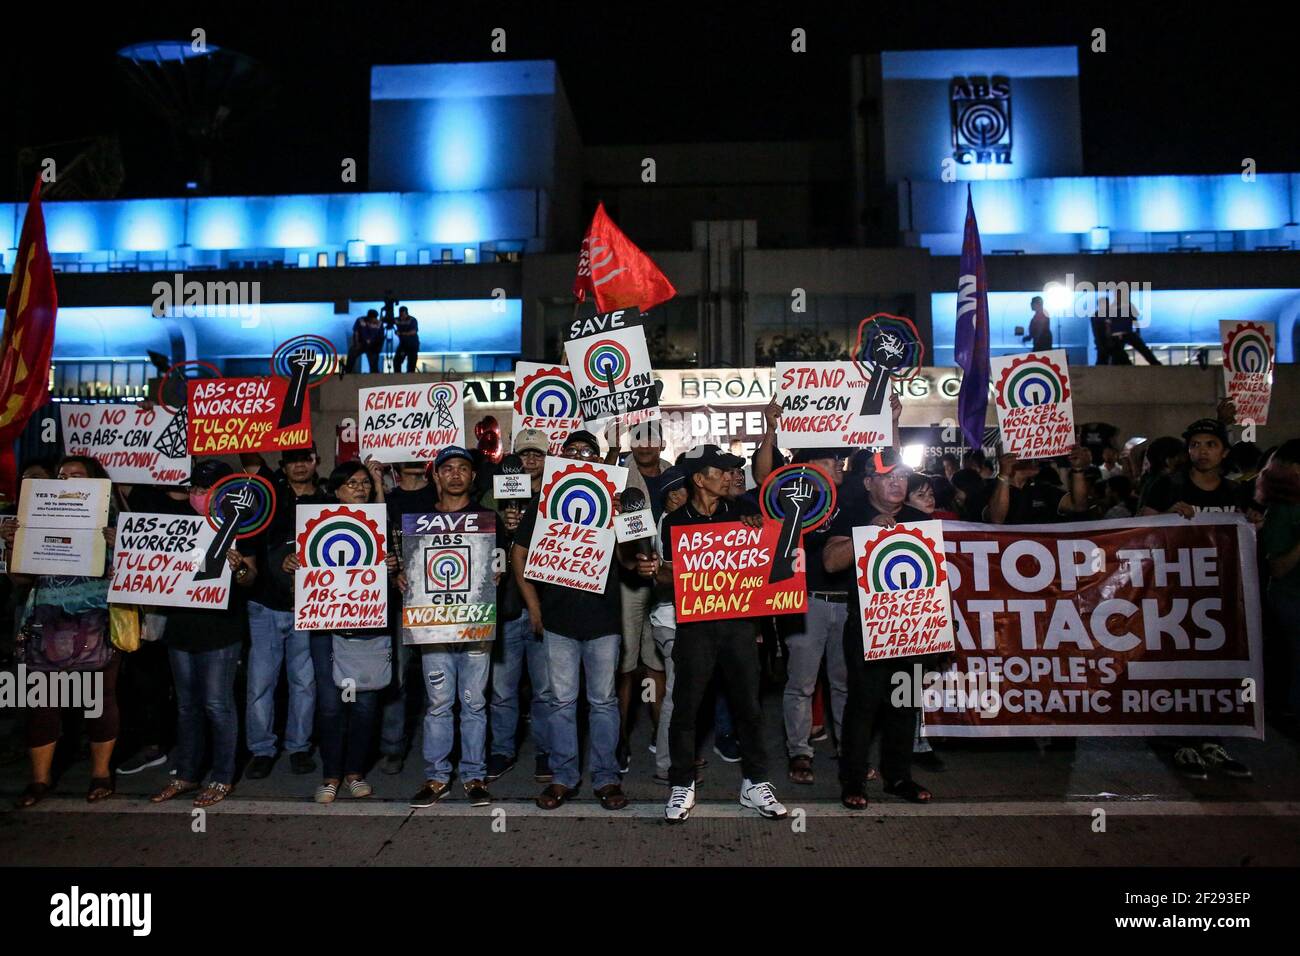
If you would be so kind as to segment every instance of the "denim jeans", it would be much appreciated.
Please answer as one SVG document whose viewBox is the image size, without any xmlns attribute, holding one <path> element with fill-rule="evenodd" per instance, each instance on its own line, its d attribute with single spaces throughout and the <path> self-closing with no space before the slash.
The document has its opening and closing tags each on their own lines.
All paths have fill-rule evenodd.
<svg viewBox="0 0 1300 956">
<path fill-rule="evenodd" d="M 396 637 L 393 658 L 393 681 L 388 688 L 380 692 L 382 709 L 380 740 L 381 754 L 400 758 L 405 756 L 407 744 L 408 685 L 406 677 L 413 658 L 413 646 L 403 643 L 399 633 Z M 422 694 L 422 684 L 416 684 L 416 693 Z"/>
<path fill-rule="evenodd" d="M 544 639 L 548 669 L 555 705 L 550 726 L 550 765 L 554 783 L 575 789 L 580 781 L 577 715 L 580 674 L 585 671 L 587 695 L 589 706 L 588 766 L 594 789 L 618 783 L 620 778 L 616 752 L 619 740 L 620 718 L 615 690 L 615 682 L 622 642 L 621 634 L 615 633 L 587 640 L 576 640 L 545 630 Z"/>
<path fill-rule="evenodd" d="M 517 732 L 519 717 L 519 691 L 523 667 L 526 662 L 532 688 L 531 729 L 537 756 L 550 754 L 549 723 L 554 706 L 554 698 L 551 690 L 543 641 L 532 634 L 530 620 L 526 611 L 513 621 L 505 622 L 500 631 L 495 652 L 498 656 L 492 668 L 492 693 L 490 710 L 491 754 L 514 758 L 517 751 Z"/>
<path fill-rule="evenodd" d="M 316 693 L 316 712 L 323 779 L 340 779 L 349 774 L 364 775 L 378 719 L 380 691 L 355 691 L 355 701 L 344 701 L 343 692 L 335 683 L 333 677 L 333 632 L 314 631 L 310 633 L 311 655 L 315 671 Z"/>
<path fill-rule="evenodd" d="M 275 757 L 278 742 L 274 732 L 275 710 L 275 693 L 282 663 L 286 668 L 289 695 L 285 729 L 284 750 L 289 753 L 308 752 L 311 745 L 311 734 L 315 705 L 315 675 L 310 648 L 310 632 L 293 630 L 294 611 L 274 610 L 251 600 L 248 604 L 250 640 L 247 675 L 246 734 L 248 748 L 254 756 Z"/>
<path fill-rule="evenodd" d="M 813 756 L 814 750 L 809 742 L 812 718 L 812 701 L 824 655 L 831 692 L 831 713 L 836 743 L 842 739 L 842 720 L 847 692 L 847 669 L 843 649 L 843 634 L 848 605 L 810 597 L 802 632 L 791 634 L 786 640 L 788 652 L 787 680 L 783 696 L 783 711 L 788 757 Z"/>
<path fill-rule="evenodd" d="M 241 643 L 234 643 L 216 650 L 197 652 L 168 648 L 177 700 L 176 745 L 172 753 L 174 774 L 182 780 L 198 783 L 209 731 L 212 739 L 212 760 L 210 782 L 232 784 L 234 779 L 238 726 L 234 687 Z"/>
<path fill-rule="evenodd" d="M 462 645 L 428 645 L 422 648 L 422 668 L 428 696 L 428 707 L 424 721 L 423 753 L 427 780 L 445 782 L 450 780 L 452 768 L 450 756 L 455 740 L 454 703 L 460 698 L 460 727 L 461 749 L 458 773 L 462 781 L 483 780 L 486 773 L 486 741 L 487 723 L 486 690 L 490 665 L 490 653 L 486 642 L 469 642 Z"/>
<path fill-rule="evenodd" d="M 660 709 L 660 716 L 655 739 L 656 752 L 655 756 L 656 771 L 659 776 L 668 777 L 671 762 L 669 738 L 669 730 L 673 708 L 672 698 L 674 686 L 675 670 L 672 660 L 672 653 L 676 635 L 675 628 L 653 626 L 653 635 L 656 647 L 665 665 L 665 687 Z"/>
</svg>

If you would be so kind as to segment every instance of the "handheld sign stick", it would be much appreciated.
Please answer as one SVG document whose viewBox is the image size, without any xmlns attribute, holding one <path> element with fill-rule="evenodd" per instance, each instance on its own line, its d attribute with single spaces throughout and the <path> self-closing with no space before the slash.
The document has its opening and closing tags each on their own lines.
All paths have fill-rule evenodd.
<svg viewBox="0 0 1300 956">
<path fill-rule="evenodd" d="M 245 514 L 250 510 L 253 504 L 253 495 L 248 487 L 244 486 L 234 493 L 226 496 L 221 503 L 221 520 L 220 529 L 206 552 L 202 568 L 195 576 L 195 581 L 217 579 L 222 573 L 221 565 L 226 559 L 226 554 L 233 543 Z"/>
<path fill-rule="evenodd" d="M 289 357 L 289 362 L 292 367 L 292 374 L 278 425 L 279 429 L 300 424 L 303 418 L 305 400 L 307 392 L 309 372 L 316 363 L 318 353 L 305 346 Z"/>
<path fill-rule="evenodd" d="M 629 488 L 623 491 L 621 498 L 621 510 L 625 513 L 636 511 L 648 510 L 648 503 L 645 495 L 639 488 Z M 653 543 L 650 538 L 639 538 L 635 543 L 637 553 L 646 557 L 652 557 L 654 552 Z"/>
<path fill-rule="evenodd" d="M 901 337 L 893 331 L 882 329 L 874 335 L 868 347 L 865 363 L 871 371 L 871 377 L 866 392 L 860 414 L 865 415 L 879 414 L 883 409 L 889 390 L 893 371 L 904 363 L 906 355 L 906 346 Z"/>
</svg>

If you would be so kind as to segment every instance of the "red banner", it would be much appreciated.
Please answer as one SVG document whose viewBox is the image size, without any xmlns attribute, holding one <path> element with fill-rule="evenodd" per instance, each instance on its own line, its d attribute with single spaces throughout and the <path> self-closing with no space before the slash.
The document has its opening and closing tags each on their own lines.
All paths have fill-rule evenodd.
<svg viewBox="0 0 1300 956">
<path fill-rule="evenodd" d="M 782 543 L 785 522 L 764 521 L 761 528 L 752 528 L 740 522 L 686 525 L 672 529 L 673 567 L 677 624 L 805 612 L 806 606 L 806 576 L 799 558 L 802 554 L 797 525 L 789 547 Z"/>
<path fill-rule="evenodd" d="M 943 524 L 957 645 L 954 665 L 939 675 L 925 678 L 926 734 L 937 736 L 1005 736 L 1210 735 L 1263 737 L 1260 604 L 1253 529 L 1238 515 L 1202 515 L 1190 521 L 1173 515 L 1097 522 L 1012 527 L 948 522 Z M 922 680 L 914 671 L 911 687 Z"/>
<path fill-rule="evenodd" d="M 269 452 L 310 447 L 312 443 L 309 389 L 300 389 L 298 405 L 292 407 L 289 402 L 290 380 L 278 377 L 249 377 L 245 378 L 196 379 L 187 381 L 188 433 L 189 452 L 193 455 L 220 455 L 247 452 Z"/>
</svg>

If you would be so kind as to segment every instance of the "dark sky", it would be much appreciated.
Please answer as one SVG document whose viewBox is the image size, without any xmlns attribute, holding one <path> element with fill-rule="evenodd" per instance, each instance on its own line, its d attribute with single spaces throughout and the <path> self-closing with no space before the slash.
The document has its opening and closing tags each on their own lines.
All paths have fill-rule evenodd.
<svg viewBox="0 0 1300 956">
<path fill-rule="evenodd" d="M 509 59 L 556 58 L 585 143 L 592 144 L 759 139 L 845 138 L 848 126 L 848 57 L 855 52 L 948 47 L 1070 44 L 1080 46 L 1085 171 L 1098 174 L 1237 172 L 1244 156 L 1256 158 L 1260 172 L 1300 170 L 1300 132 L 1294 95 L 1294 33 L 1273 7 L 1159 5 L 1079 3 L 820 4 L 751 4 L 487 3 L 285 2 L 198 5 L 112 4 L 62 13 L 45 4 L 42 19 L 6 17 L 0 69 L 13 105 L 0 124 L 0 192 L 11 198 L 18 190 L 15 157 L 20 148 L 116 133 L 121 143 L 126 175 L 122 195 L 175 195 L 187 176 L 165 125 L 148 113 L 114 66 L 117 48 L 144 39 L 188 38 L 193 27 L 204 27 L 209 42 L 244 52 L 264 66 L 271 82 L 215 164 L 214 193 L 336 191 L 340 156 L 356 156 L 365 169 L 370 64 L 491 59 L 489 30 L 506 28 Z M 790 30 L 797 25 L 808 30 L 808 53 L 790 54 Z M 1088 52 L 1092 28 L 1107 29 L 1107 53 Z"/>
</svg>

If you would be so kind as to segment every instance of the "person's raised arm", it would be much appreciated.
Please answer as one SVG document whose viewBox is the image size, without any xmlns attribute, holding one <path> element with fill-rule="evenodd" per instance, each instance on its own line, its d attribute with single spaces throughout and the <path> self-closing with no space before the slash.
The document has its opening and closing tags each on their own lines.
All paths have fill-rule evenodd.
<svg viewBox="0 0 1300 956">
<path fill-rule="evenodd" d="M 763 410 L 765 425 L 764 434 L 752 460 L 752 472 L 755 483 L 761 487 L 773 469 L 776 446 L 775 433 L 781 410 L 778 400 L 774 397 Z"/>
<path fill-rule="evenodd" d="M 1018 457 L 1012 452 L 999 457 L 999 470 L 996 481 L 996 486 L 987 507 L 988 519 L 990 523 L 1005 524 L 1010 507 L 1011 475 Z"/>
<path fill-rule="evenodd" d="M 1088 504 L 1086 470 L 1092 463 L 1091 452 L 1083 445 L 1076 445 L 1069 455 L 1069 488 L 1058 509 L 1062 513 L 1069 512 L 1079 514 L 1087 511 Z"/>
</svg>

